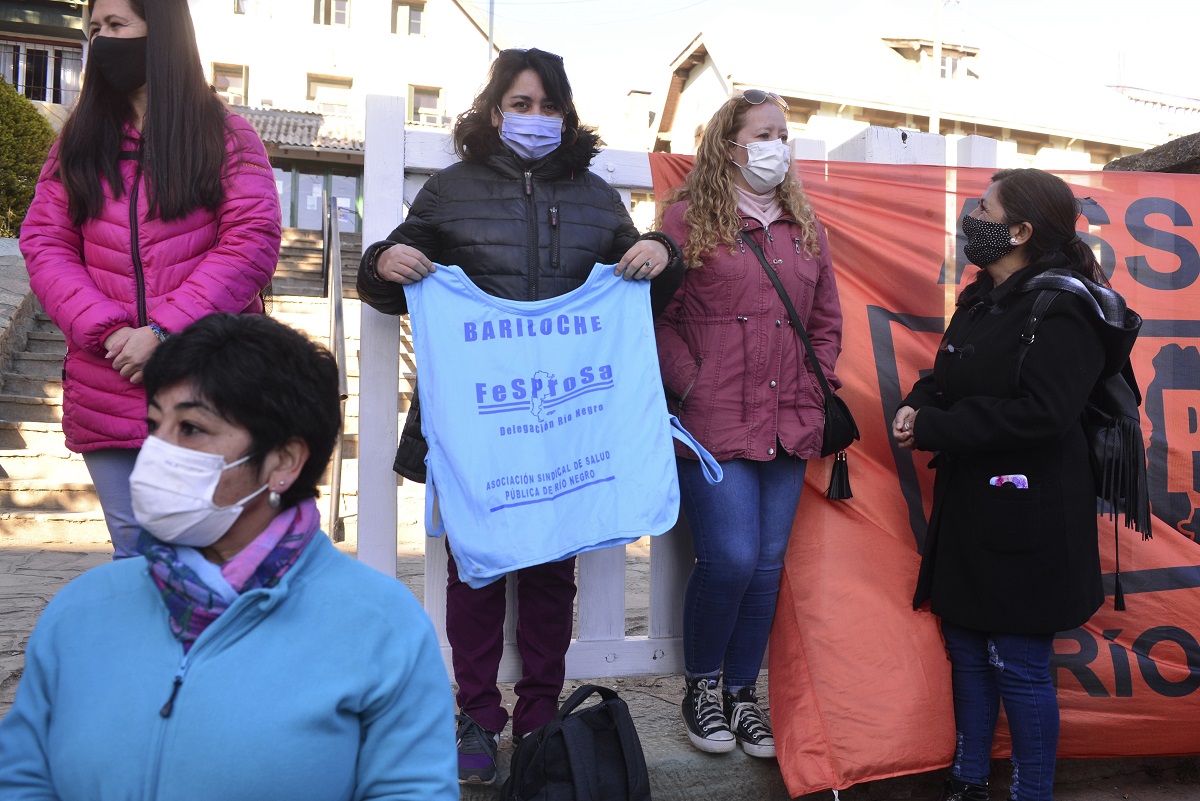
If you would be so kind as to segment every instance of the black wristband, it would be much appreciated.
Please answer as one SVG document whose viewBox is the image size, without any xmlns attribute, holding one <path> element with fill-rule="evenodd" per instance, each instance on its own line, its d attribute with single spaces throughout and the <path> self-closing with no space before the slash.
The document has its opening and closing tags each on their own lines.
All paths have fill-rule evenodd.
<svg viewBox="0 0 1200 801">
<path fill-rule="evenodd" d="M 663 245 L 668 251 L 668 264 L 674 263 L 678 260 L 682 260 L 682 252 L 671 236 L 661 231 L 650 231 L 643 234 L 639 239 L 654 241 Z"/>
<path fill-rule="evenodd" d="M 380 254 L 397 243 L 387 241 L 383 241 L 374 244 L 369 248 L 367 256 L 367 271 L 371 278 L 377 282 L 386 283 L 377 272 L 377 262 Z"/>
</svg>

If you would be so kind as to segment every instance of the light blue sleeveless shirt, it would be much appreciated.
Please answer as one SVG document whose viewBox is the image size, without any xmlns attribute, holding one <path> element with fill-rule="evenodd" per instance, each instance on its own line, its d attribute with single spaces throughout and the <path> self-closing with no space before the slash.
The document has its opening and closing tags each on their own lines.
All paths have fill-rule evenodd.
<svg viewBox="0 0 1200 801">
<path fill-rule="evenodd" d="M 405 286 L 418 368 L 422 431 L 427 441 L 426 528 L 429 536 L 449 535 L 461 579 L 473 587 L 484 586 L 507 572 L 666 532 L 678 520 L 679 492 L 672 441 L 673 434 L 698 452 L 711 481 L 720 481 L 721 466 L 667 412 L 656 351 L 648 281 L 627 281 L 613 275 L 613 266 L 596 265 L 584 285 L 566 295 L 530 303 L 491 297 L 473 284 L 458 266 L 439 266 L 427 279 Z"/>
</svg>

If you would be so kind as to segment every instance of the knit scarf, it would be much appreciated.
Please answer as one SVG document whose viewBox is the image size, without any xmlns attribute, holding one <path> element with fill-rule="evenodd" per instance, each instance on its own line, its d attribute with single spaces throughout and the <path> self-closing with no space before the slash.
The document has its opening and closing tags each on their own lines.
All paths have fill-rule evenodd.
<svg viewBox="0 0 1200 801">
<path fill-rule="evenodd" d="M 319 529 L 320 517 L 314 499 L 307 499 L 277 515 L 254 541 L 221 567 L 222 576 L 239 595 L 250 590 L 275 586 L 294 563 Z M 187 653 L 201 633 L 229 607 L 229 602 L 202 580 L 193 569 L 180 560 L 175 547 L 156 540 L 144 530 L 138 546 L 149 564 L 150 574 L 167 608 L 170 628 Z"/>
</svg>

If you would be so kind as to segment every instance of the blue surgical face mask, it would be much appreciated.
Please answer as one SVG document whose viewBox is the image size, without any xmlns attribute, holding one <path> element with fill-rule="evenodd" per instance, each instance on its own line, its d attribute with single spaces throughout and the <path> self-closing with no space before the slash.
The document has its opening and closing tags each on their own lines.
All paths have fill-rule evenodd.
<svg viewBox="0 0 1200 801">
<path fill-rule="evenodd" d="M 497 108 L 504 118 L 498 135 L 520 158 L 531 161 L 539 160 L 554 151 L 561 143 L 563 119 L 533 114 L 522 114 L 511 112 L 504 112 Z"/>
</svg>

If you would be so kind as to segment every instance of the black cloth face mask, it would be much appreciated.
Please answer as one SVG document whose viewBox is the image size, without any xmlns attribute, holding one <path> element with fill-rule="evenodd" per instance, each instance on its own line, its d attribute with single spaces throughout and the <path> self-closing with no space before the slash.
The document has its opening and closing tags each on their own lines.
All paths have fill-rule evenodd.
<svg viewBox="0 0 1200 801">
<path fill-rule="evenodd" d="M 1008 224 L 980 219 L 967 215 L 962 218 L 961 227 L 967 241 L 963 251 L 971 263 L 982 268 L 986 267 L 1011 252 L 1015 247 L 1010 240 L 1011 236 Z"/>
<path fill-rule="evenodd" d="M 130 38 L 95 36 L 91 43 L 88 61 L 88 66 L 97 70 L 114 89 L 124 94 L 128 94 L 146 84 L 146 37 Z"/>
</svg>

